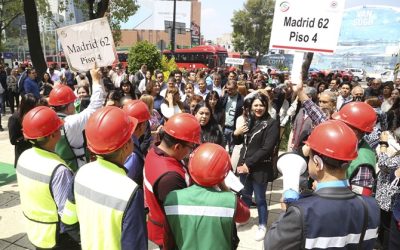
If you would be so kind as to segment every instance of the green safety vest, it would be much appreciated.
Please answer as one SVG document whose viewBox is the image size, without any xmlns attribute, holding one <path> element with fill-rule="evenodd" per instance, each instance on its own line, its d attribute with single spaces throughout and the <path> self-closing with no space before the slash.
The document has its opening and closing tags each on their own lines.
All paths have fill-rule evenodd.
<svg viewBox="0 0 400 250">
<path fill-rule="evenodd" d="M 64 127 L 62 127 L 61 132 L 61 137 L 59 141 L 57 142 L 56 146 L 55 151 L 67 164 L 75 173 L 79 168 L 77 160 L 79 158 L 85 158 L 87 163 L 89 160 L 89 153 L 87 149 L 86 148 L 85 143 L 82 145 L 82 149 L 83 147 L 85 153 L 82 155 L 76 155 L 71 146 L 66 135 L 66 131 L 65 131 Z M 61 113 L 57 113 L 57 114 L 60 118 L 64 120 L 66 116 L 66 115 Z M 83 134 L 84 140 L 85 141 L 85 138 Z"/>
<path fill-rule="evenodd" d="M 374 152 L 365 140 L 363 140 L 359 143 L 358 148 L 358 156 L 355 160 L 351 161 L 349 166 L 346 172 L 346 178 L 350 180 L 351 182 L 351 180 L 358 171 L 358 168 L 362 165 L 366 165 L 370 166 L 371 170 L 373 170 L 373 174 L 375 174 L 376 158 L 375 152 Z"/>
<path fill-rule="evenodd" d="M 121 249 L 122 225 L 124 213 L 129 203 L 136 192 L 138 185 L 128 177 L 123 169 L 110 162 L 98 157 L 97 161 L 86 164 L 80 168 L 75 177 L 74 182 L 74 190 L 76 213 L 80 227 L 81 243 L 82 249 L 105 249 L 110 250 L 117 249 Z"/>
<path fill-rule="evenodd" d="M 20 194 L 21 204 L 22 210 L 24 215 L 27 219 L 27 224 L 26 228 L 28 237 L 32 244 L 41 248 L 51 248 L 55 246 L 59 219 L 56 203 L 51 192 L 51 184 L 52 176 L 56 169 L 61 165 L 67 165 L 57 154 L 35 147 L 34 147 L 23 152 L 20 157 L 17 164 L 16 170 Z"/>
<path fill-rule="evenodd" d="M 179 249 L 232 249 L 233 229 L 235 225 L 234 218 L 237 200 L 235 195 L 230 192 L 221 192 L 211 188 L 202 187 L 197 185 L 193 185 L 185 189 L 173 191 L 169 193 L 164 203 L 164 209 L 176 244 Z"/>
</svg>

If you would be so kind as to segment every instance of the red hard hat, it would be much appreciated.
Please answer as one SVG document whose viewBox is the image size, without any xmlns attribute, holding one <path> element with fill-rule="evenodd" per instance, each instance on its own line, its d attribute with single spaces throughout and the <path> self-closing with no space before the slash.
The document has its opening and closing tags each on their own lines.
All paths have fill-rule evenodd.
<svg viewBox="0 0 400 250">
<path fill-rule="evenodd" d="M 193 180 L 198 184 L 202 186 L 211 187 L 220 183 L 224 180 L 231 168 L 231 165 L 229 156 L 225 149 L 221 146 L 216 144 L 210 143 L 204 143 L 199 146 L 193 153 L 189 161 L 189 172 Z"/>
<path fill-rule="evenodd" d="M 129 141 L 136 127 L 138 122 L 136 118 L 130 117 L 121 109 L 113 106 L 107 106 L 98 110 L 92 114 L 87 123 L 85 129 L 88 147 L 90 150 L 96 154 L 106 154 L 111 153 L 122 147 L 126 143 Z"/>
<path fill-rule="evenodd" d="M 337 112 L 332 115 L 332 119 L 339 120 L 355 128 L 365 132 L 372 132 L 374 127 L 376 123 L 377 117 L 375 110 L 371 106 L 366 103 L 362 102 L 352 102 L 345 105 Z"/>
<path fill-rule="evenodd" d="M 128 115 L 137 119 L 139 123 L 141 123 L 150 119 L 150 113 L 148 107 L 143 101 L 139 100 L 131 100 L 124 105 L 123 109 Z"/>
<path fill-rule="evenodd" d="M 358 141 L 356 136 L 352 129 L 344 123 L 340 121 L 333 120 L 329 120 L 320 124 L 314 128 L 307 140 L 306 143 L 312 150 L 317 152 L 327 157 L 339 160 L 348 161 L 354 160 L 357 156 L 357 149 Z"/>
<path fill-rule="evenodd" d="M 192 115 L 187 113 L 179 113 L 171 117 L 165 124 L 163 128 L 166 133 L 175 138 L 181 140 L 197 144 L 201 143 L 200 139 L 200 135 L 201 131 L 200 125 L 196 118 Z"/>
<path fill-rule="evenodd" d="M 76 100 L 76 96 L 73 92 L 71 88 L 65 85 L 58 85 L 52 89 L 49 95 L 49 105 L 54 106 L 59 106 L 68 104 L 73 102 Z"/>
<path fill-rule="evenodd" d="M 55 111 L 48 107 L 44 106 L 38 106 L 29 111 L 24 117 L 22 125 L 23 127 L 23 134 L 26 139 L 36 139 L 48 136 L 56 131 L 63 125 L 63 121 L 58 117 Z"/>
</svg>

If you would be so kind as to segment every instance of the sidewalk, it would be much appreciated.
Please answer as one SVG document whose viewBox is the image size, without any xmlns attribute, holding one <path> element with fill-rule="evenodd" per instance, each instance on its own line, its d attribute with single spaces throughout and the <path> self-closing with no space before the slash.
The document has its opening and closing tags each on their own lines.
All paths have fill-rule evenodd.
<svg viewBox="0 0 400 250">
<path fill-rule="evenodd" d="M 7 115 L 2 117 L 2 125 L 5 131 L 0 133 L 0 146 L 1 150 L 0 157 L 0 250 L 4 249 L 11 250 L 35 249 L 29 241 L 26 235 L 23 222 L 24 219 L 21 211 L 20 204 L 18 187 L 15 176 L 15 171 L 13 167 L 14 157 L 14 147 L 9 143 L 7 127 L 8 118 L 11 114 L 7 113 Z M 240 239 L 239 248 L 243 250 L 252 249 L 263 249 L 263 242 L 256 242 L 254 238 L 257 228 L 257 209 L 252 207 L 250 220 L 248 224 L 238 228 L 238 234 Z M 278 179 L 273 184 L 272 192 L 270 190 L 272 185 L 268 184 L 267 196 L 269 207 L 268 226 L 277 219 L 280 212 L 280 206 L 279 202 L 282 192 L 282 180 Z M 153 244 L 149 244 L 149 249 L 158 249 Z M 271 194 L 271 201 L 268 200 Z"/>
</svg>

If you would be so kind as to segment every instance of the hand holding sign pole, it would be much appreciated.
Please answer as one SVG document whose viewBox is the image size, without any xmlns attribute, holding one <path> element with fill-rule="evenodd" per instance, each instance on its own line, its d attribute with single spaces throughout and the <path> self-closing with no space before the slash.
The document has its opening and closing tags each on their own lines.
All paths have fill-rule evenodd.
<svg viewBox="0 0 400 250">
<path fill-rule="evenodd" d="M 58 36 L 60 37 L 61 44 L 68 63 L 70 68 L 76 71 L 87 71 L 91 69 L 96 65 L 98 67 L 103 67 L 111 65 L 116 61 L 116 52 L 111 30 L 107 18 L 105 17 L 57 29 Z"/>
<path fill-rule="evenodd" d="M 270 43 L 270 49 L 291 50 L 296 51 L 292 69 L 292 81 L 295 83 L 301 79 L 301 70 L 304 52 L 315 52 L 329 54 L 333 54 L 336 48 L 339 35 L 344 8 L 345 0 L 276 0 Z"/>
</svg>

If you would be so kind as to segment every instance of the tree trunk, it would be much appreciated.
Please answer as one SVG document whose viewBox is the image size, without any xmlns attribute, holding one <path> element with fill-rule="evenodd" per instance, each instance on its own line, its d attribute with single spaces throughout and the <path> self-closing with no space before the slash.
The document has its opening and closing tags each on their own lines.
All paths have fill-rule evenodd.
<svg viewBox="0 0 400 250">
<path fill-rule="evenodd" d="M 40 32 L 38 22 L 38 15 L 35 0 L 23 0 L 23 5 L 25 17 L 27 32 L 29 48 L 31 60 L 33 65 L 38 73 L 39 78 L 43 75 L 47 68 L 46 62 L 44 56 L 42 49 L 40 37 Z"/>
<path fill-rule="evenodd" d="M 109 0 L 102 0 L 97 3 L 96 9 L 96 13 L 94 12 L 95 2 L 94 0 L 86 0 L 86 1 L 88 5 L 89 17 L 90 20 L 103 17 L 107 11 L 109 6 Z"/>
<path fill-rule="evenodd" d="M 311 64 L 313 57 L 313 53 L 311 52 L 307 52 L 305 56 L 305 58 L 302 65 L 302 80 L 304 81 L 308 79 L 308 74 L 309 68 Z"/>
</svg>

